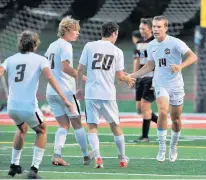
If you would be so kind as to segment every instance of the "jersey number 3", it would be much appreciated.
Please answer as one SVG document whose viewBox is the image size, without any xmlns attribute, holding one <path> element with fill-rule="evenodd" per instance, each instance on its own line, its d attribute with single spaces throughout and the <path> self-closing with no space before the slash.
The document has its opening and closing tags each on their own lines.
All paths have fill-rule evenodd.
<svg viewBox="0 0 206 180">
<path fill-rule="evenodd" d="M 15 78 L 15 82 L 19 82 L 23 81 L 24 77 L 25 67 L 26 69 L 26 64 L 20 64 L 16 66 L 17 74 L 17 76 Z"/>
<path fill-rule="evenodd" d="M 99 53 L 95 53 L 93 58 L 95 59 L 92 63 L 92 69 L 98 69 L 109 70 L 111 67 L 111 65 L 114 59 L 114 56 L 112 55 L 106 55 L 104 56 L 103 54 Z M 100 63 L 103 59 L 102 67 L 98 66 L 97 62 L 98 62 Z"/>
</svg>

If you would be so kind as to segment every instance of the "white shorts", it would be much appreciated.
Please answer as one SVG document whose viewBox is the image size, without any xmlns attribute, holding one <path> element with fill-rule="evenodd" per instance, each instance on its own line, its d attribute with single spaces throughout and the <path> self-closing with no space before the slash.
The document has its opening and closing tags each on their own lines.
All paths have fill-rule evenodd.
<svg viewBox="0 0 206 180">
<path fill-rule="evenodd" d="M 67 108 L 59 95 L 48 95 L 47 98 L 47 100 L 50 106 L 55 117 L 58 117 L 66 114 L 69 117 L 76 117 L 80 115 L 81 113 L 79 102 L 76 98 L 75 95 L 66 95 L 67 99 L 71 102 L 76 105 L 76 112 L 75 114 L 71 114 L 68 108 Z"/>
<path fill-rule="evenodd" d="M 28 124 L 31 128 L 33 128 L 37 126 L 43 122 L 44 118 L 44 117 L 42 113 L 39 109 L 36 109 L 33 113 L 32 111 L 16 110 L 8 109 L 8 113 L 11 118 L 13 119 L 17 126 L 23 124 L 24 122 Z"/>
<path fill-rule="evenodd" d="M 161 88 L 155 88 L 155 92 L 156 98 L 160 97 L 162 96 L 167 97 L 168 100 L 170 105 L 175 106 L 179 106 L 183 104 L 184 100 L 184 96 L 185 94 L 183 89 L 179 90 L 180 91 L 176 91 L 163 87 L 159 87 Z"/>
<path fill-rule="evenodd" d="M 102 115 L 108 123 L 112 123 L 114 122 L 118 125 L 120 122 L 118 108 L 117 104 L 115 100 L 98 100 L 92 99 L 94 100 L 85 100 L 85 109 L 86 120 L 88 124 L 92 123 L 97 124 L 99 124 L 99 120 Z"/>
</svg>

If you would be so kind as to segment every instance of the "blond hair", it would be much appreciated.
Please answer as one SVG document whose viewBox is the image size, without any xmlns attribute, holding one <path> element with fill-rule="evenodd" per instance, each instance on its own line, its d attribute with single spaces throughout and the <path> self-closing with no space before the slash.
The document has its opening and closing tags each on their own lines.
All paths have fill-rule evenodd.
<svg viewBox="0 0 206 180">
<path fill-rule="evenodd" d="M 164 23 L 165 27 L 168 27 L 168 19 L 164 16 L 156 16 L 152 19 L 155 20 L 159 21 L 164 20 L 165 21 L 165 25 Z"/>
<path fill-rule="evenodd" d="M 70 17 L 72 16 L 67 16 L 63 18 L 59 24 L 58 32 L 57 36 L 59 37 L 63 37 L 66 33 L 72 31 L 72 30 L 77 31 L 81 30 L 80 29 L 79 21 L 72 18 Z"/>
<path fill-rule="evenodd" d="M 39 35 L 36 33 L 29 30 L 25 30 L 27 31 L 24 31 L 19 35 L 18 44 L 19 51 L 22 53 L 33 52 L 35 48 L 39 46 L 40 42 Z"/>
</svg>

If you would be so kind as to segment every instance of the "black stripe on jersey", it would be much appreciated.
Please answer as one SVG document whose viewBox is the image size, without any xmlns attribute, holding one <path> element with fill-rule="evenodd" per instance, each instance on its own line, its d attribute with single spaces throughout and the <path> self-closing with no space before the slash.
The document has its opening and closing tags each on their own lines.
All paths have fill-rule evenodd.
<svg viewBox="0 0 206 180">
<path fill-rule="evenodd" d="M 42 121 L 37 112 L 35 112 L 37 118 L 39 122 L 39 124 L 42 124 L 43 121 Z"/>
<path fill-rule="evenodd" d="M 86 106 L 86 102 L 85 105 L 85 112 L 86 124 L 87 122 L 87 115 Z"/>
<path fill-rule="evenodd" d="M 75 104 L 76 104 L 79 115 L 81 114 L 79 106 L 77 102 L 77 100 L 75 96 L 76 95 L 73 95 L 74 101 L 75 99 Z"/>
</svg>

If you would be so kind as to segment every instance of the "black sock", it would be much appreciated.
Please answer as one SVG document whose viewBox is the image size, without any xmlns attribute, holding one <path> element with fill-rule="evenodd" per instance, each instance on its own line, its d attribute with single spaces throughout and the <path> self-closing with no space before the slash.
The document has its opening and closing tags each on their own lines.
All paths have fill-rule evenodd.
<svg viewBox="0 0 206 180">
<path fill-rule="evenodd" d="M 150 125 L 150 121 L 152 120 L 148 119 L 143 119 L 142 133 L 142 137 L 147 138 L 148 138 L 148 136 Z"/>
<path fill-rule="evenodd" d="M 151 121 L 155 122 L 156 124 L 157 122 L 158 116 L 153 112 L 152 111 Z"/>
</svg>

